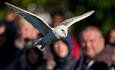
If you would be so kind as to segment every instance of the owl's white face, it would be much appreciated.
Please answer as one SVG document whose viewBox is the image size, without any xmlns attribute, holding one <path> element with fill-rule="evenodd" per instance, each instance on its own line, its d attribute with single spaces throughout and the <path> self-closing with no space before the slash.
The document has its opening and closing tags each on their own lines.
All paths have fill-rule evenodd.
<svg viewBox="0 0 115 70">
<path fill-rule="evenodd" d="M 67 36 L 68 30 L 66 26 L 62 25 L 60 26 L 58 26 L 54 28 L 54 32 L 58 39 L 59 38 L 65 38 Z"/>
</svg>

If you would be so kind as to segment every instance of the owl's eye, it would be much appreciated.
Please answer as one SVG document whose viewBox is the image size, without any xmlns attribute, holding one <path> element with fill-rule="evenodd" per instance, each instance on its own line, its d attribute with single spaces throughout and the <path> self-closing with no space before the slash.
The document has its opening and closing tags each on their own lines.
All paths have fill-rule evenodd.
<svg viewBox="0 0 115 70">
<path fill-rule="evenodd" d="M 60 31 L 65 31 L 63 29 Z"/>
</svg>

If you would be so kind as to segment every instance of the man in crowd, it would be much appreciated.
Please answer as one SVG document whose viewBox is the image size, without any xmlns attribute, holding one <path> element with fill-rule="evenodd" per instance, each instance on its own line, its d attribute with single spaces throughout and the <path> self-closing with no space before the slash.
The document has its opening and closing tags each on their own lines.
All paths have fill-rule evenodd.
<svg viewBox="0 0 115 70">
<path fill-rule="evenodd" d="M 84 54 L 80 59 L 78 63 L 77 62 L 75 70 L 108 70 L 108 65 L 103 61 L 99 61 L 99 59 L 101 59 L 103 55 L 102 53 L 103 53 L 105 47 L 104 43 L 104 39 L 102 35 L 100 30 L 96 27 L 92 26 L 89 26 L 87 27 L 83 30 L 81 35 L 82 37 L 81 43 L 81 47 L 83 50 Z"/>
</svg>

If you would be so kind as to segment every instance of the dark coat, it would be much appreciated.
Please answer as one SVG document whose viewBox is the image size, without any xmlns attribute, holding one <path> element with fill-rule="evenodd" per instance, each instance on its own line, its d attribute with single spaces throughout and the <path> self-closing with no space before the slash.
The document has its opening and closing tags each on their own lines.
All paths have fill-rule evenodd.
<svg viewBox="0 0 115 70">
<path fill-rule="evenodd" d="M 33 48 L 27 48 L 25 52 L 21 57 L 16 70 L 47 70 L 46 63 L 46 61 L 43 56 L 43 52 L 36 47 L 31 47 Z M 28 54 L 29 56 L 29 54 L 32 50 L 38 55 L 38 59 L 36 63 L 37 64 L 31 64 L 29 61 Z"/>
<path fill-rule="evenodd" d="M 109 70 L 109 68 L 107 64 L 103 62 L 92 60 L 94 59 L 90 60 L 85 56 L 83 56 L 83 58 L 82 56 L 76 65 L 74 70 Z"/>
</svg>

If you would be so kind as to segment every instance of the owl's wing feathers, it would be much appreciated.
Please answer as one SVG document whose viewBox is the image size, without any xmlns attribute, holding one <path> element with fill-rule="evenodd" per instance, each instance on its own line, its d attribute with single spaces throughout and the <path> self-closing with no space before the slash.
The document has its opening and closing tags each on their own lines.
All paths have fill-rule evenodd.
<svg viewBox="0 0 115 70">
<path fill-rule="evenodd" d="M 48 34 L 51 29 L 52 31 L 52 29 L 43 19 L 36 15 L 32 13 L 22 9 L 11 4 L 6 2 L 5 4 L 12 9 L 18 13 L 22 16 L 28 21 L 37 29 L 44 35 Z"/>
<path fill-rule="evenodd" d="M 65 25 L 65 26 L 69 27 L 73 24 L 88 17 L 95 12 L 94 11 L 93 9 L 92 11 L 90 11 L 80 16 L 70 18 L 62 22 L 61 25 Z"/>
</svg>

